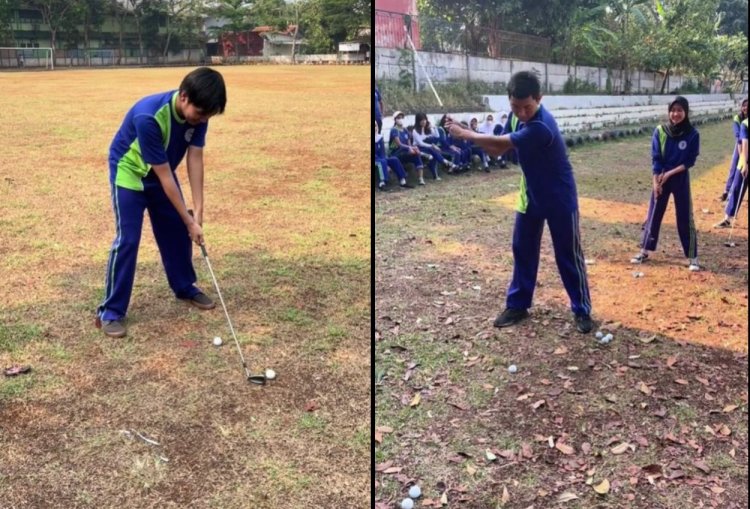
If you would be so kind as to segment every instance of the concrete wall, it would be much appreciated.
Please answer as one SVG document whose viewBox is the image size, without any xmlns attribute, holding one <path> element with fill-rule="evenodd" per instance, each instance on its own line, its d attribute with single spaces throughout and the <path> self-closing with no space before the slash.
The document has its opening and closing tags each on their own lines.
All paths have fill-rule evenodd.
<svg viewBox="0 0 750 509">
<path fill-rule="evenodd" d="M 543 87 L 549 92 L 561 92 L 570 76 L 597 86 L 596 89 L 603 92 L 607 90 L 607 69 L 582 66 L 572 66 L 504 59 L 495 59 L 456 54 L 425 52 L 419 52 L 419 56 L 429 77 L 434 83 L 451 82 L 480 81 L 488 83 L 507 83 L 513 73 L 523 70 L 537 72 L 541 78 Z M 404 66 L 401 49 L 375 48 L 375 79 L 388 79 L 397 80 L 401 70 L 406 70 L 416 77 L 417 86 L 420 90 L 427 86 L 427 81 L 418 61 L 411 66 Z M 663 77 L 657 73 L 637 71 L 633 71 L 629 77 L 632 92 L 655 93 L 660 91 Z M 624 78 L 618 70 L 612 70 L 609 76 L 612 90 L 616 92 L 624 90 Z M 667 91 L 680 87 L 685 78 L 679 75 L 670 75 L 668 83 Z"/>
</svg>

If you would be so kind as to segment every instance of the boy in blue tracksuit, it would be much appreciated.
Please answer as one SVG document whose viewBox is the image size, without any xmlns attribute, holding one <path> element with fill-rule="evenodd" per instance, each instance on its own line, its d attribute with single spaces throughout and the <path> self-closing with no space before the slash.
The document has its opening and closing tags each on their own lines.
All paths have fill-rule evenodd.
<svg viewBox="0 0 750 509">
<path fill-rule="evenodd" d="M 406 184 L 406 173 L 399 159 L 395 157 L 388 157 L 386 154 L 384 140 L 376 122 L 375 127 L 375 165 L 378 171 L 378 190 L 384 190 L 389 179 L 388 168 L 390 167 L 397 174 L 400 187 L 411 187 Z"/>
<path fill-rule="evenodd" d="M 494 155 L 504 153 L 514 148 L 518 151 L 519 161 L 527 183 L 526 202 L 517 212 L 513 235 L 514 271 L 506 301 L 506 309 L 495 319 L 494 326 L 505 327 L 513 325 L 528 317 L 536 282 L 543 229 L 546 221 L 551 234 L 558 269 L 569 298 L 578 331 L 588 333 L 592 328 L 590 296 L 580 237 L 577 191 L 572 169 L 567 156 L 565 145 L 554 118 L 541 104 L 541 86 L 537 76 L 527 70 L 512 75 L 508 85 L 508 92 L 512 111 L 522 123 L 517 131 L 502 136 L 484 135 L 462 128 L 458 123 L 450 123 L 450 135 L 470 140 Z"/>
<path fill-rule="evenodd" d="M 720 201 L 726 201 L 732 189 L 732 184 L 734 180 L 734 176 L 737 169 L 737 165 L 740 149 L 741 140 L 740 139 L 740 131 L 742 121 L 747 118 L 747 112 L 748 100 L 744 99 L 741 104 L 740 113 L 734 116 L 732 124 L 735 143 L 732 160 L 730 164 L 729 173 L 725 185 L 725 189 L 721 196 Z M 720 223 L 715 226 L 718 227 L 724 227 L 728 226 Z"/>
<path fill-rule="evenodd" d="M 726 204 L 724 221 L 729 225 L 731 225 L 730 221 L 734 221 L 739 210 L 740 204 L 744 199 L 745 193 L 747 190 L 747 180 L 748 164 L 747 160 L 748 140 L 748 118 L 745 118 L 740 125 L 740 147 L 738 159 L 737 170 L 733 178 L 732 189 Z"/>
<path fill-rule="evenodd" d="M 222 76 L 215 70 L 204 67 L 191 72 L 183 79 L 179 89 L 146 97 L 138 101 L 127 114 L 110 147 L 109 158 L 109 176 L 115 220 L 116 233 L 107 264 L 104 299 L 97 311 L 97 324 L 109 337 L 123 337 L 127 333 L 124 323 L 132 291 L 144 213 L 147 209 L 170 287 L 177 297 L 202 309 L 212 309 L 216 304 L 195 285 L 196 276 L 192 263 L 191 241 L 203 245 L 203 150 L 209 118 L 224 111 L 226 103 L 226 91 Z M 175 172 L 186 153 L 188 174 L 194 206 L 194 216 L 190 215 L 186 207 Z"/>
<path fill-rule="evenodd" d="M 746 141 L 747 118 L 747 99 L 742 102 L 741 114 L 734 117 L 733 125 L 737 141 L 730 171 L 730 176 L 727 182 L 727 191 L 722 195 L 722 199 L 728 199 L 725 208 L 725 215 L 722 221 L 713 226 L 717 228 L 730 228 L 737 212 L 737 208 L 744 198 L 746 187 L 745 173 L 741 172 L 741 164 L 740 166 L 743 135 L 743 128 L 745 131 L 744 138 Z"/>
<path fill-rule="evenodd" d="M 701 270 L 698 263 L 697 236 L 694 220 L 690 184 L 689 169 L 694 166 L 699 153 L 700 145 L 699 133 L 689 122 L 689 105 L 687 99 L 678 95 L 668 106 L 669 122 L 656 128 L 652 140 L 652 157 L 653 191 L 650 198 L 647 220 L 644 226 L 640 251 L 631 259 L 631 263 L 642 263 L 648 260 L 650 251 L 654 251 L 657 245 L 660 227 L 670 196 L 674 195 L 677 227 L 684 254 L 689 261 L 688 268 L 692 271 Z"/>
</svg>

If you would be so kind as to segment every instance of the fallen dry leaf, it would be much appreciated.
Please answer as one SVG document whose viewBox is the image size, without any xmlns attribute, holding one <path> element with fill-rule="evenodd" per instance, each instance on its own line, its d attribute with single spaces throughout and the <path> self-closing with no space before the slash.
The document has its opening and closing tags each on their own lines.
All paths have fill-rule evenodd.
<svg viewBox="0 0 750 509">
<path fill-rule="evenodd" d="M 319 408 L 318 404 L 315 400 L 311 400 L 306 403 L 304 408 L 306 412 L 312 412 Z"/>
<path fill-rule="evenodd" d="M 537 401 L 531 405 L 532 409 L 536 410 L 537 409 L 541 406 L 545 404 L 545 400 L 543 399 Z"/>
<path fill-rule="evenodd" d="M 624 442 L 611 449 L 612 454 L 617 455 L 619 455 L 625 453 L 628 449 L 632 447 L 631 444 L 627 443 L 628 442 Z"/>
<path fill-rule="evenodd" d="M 564 454 L 569 455 L 571 455 L 575 453 L 575 449 L 573 447 L 558 441 L 556 445 L 555 446 L 558 450 Z"/>
<path fill-rule="evenodd" d="M 604 479 L 601 483 L 593 487 L 594 491 L 599 494 L 601 495 L 605 495 L 609 493 L 610 489 L 610 484 L 608 480 Z"/>
<path fill-rule="evenodd" d="M 417 393 L 413 398 L 410 403 L 409 406 L 411 407 L 415 407 L 419 405 L 421 401 L 421 394 L 419 393 Z"/>
<path fill-rule="evenodd" d="M 503 490 L 501 498 L 501 506 L 503 506 L 509 502 L 510 500 L 510 496 L 507 487 L 503 486 Z"/>
<path fill-rule="evenodd" d="M 558 503 L 562 503 L 577 499 L 578 499 L 577 495 L 575 493 L 569 492 L 565 492 L 563 493 L 557 497 L 557 501 Z"/>
<path fill-rule="evenodd" d="M 723 412 L 728 413 L 733 411 L 739 407 L 736 405 L 728 405 L 723 408 Z"/>
<path fill-rule="evenodd" d="M 652 390 L 642 381 L 637 385 L 638 390 L 644 394 L 646 395 L 650 395 L 652 394 Z"/>
</svg>

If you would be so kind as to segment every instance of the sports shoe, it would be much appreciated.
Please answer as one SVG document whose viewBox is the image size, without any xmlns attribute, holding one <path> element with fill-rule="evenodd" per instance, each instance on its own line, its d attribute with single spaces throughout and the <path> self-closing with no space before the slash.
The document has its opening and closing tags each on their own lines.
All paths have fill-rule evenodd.
<svg viewBox="0 0 750 509">
<path fill-rule="evenodd" d="M 412 189 L 415 187 L 407 183 L 402 183 L 404 184 L 399 184 L 400 187 L 406 189 Z"/>
<path fill-rule="evenodd" d="M 121 338 L 126 336 L 127 332 L 126 328 L 122 322 L 122 320 L 101 320 L 101 328 L 104 334 L 109 337 L 116 338 Z"/>
<path fill-rule="evenodd" d="M 688 268 L 689 271 L 693 271 L 695 272 L 700 271 L 700 267 L 698 263 L 698 258 L 694 258 L 690 260 Z"/>
<path fill-rule="evenodd" d="M 728 197 L 728 193 L 727 192 L 723 192 L 720 198 L 720 200 L 721 202 L 726 201 Z"/>
<path fill-rule="evenodd" d="M 631 257 L 630 263 L 635 264 L 639 264 L 643 263 L 648 260 L 649 255 L 647 254 L 649 253 L 640 252 L 637 254 L 632 258 Z"/>
<path fill-rule="evenodd" d="M 440 181 L 443 179 L 439 176 L 436 176 L 435 179 L 436 181 Z"/>
<path fill-rule="evenodd" d="M 577 330 L 582 333 L 589 333 L 593 327 L 593 323 L 589 314 L 580 314 L 575 316 L 575 322 Z"/>
<path fill-rule="evenodd" d="M 200 309 L 205 310 L 209 310 L 215 308 L 216 305 L 215 302 L 206 295 L 204 293 L 200 292 L 190 298 L 180 299 L 191 304 Z"/>
<path fill-rule="evenodd" d="M 715 228 L 727 228 L 731 227 L 731 223 L 730 220 L 725 218 L 721 221 L 713 226 Z"/>
<path fill-rule="evenodd" d="M 424 178 L 420 178 L 419 181 L 419 185 L 420 185 L 424 186 L 425 184 Z"/>
<path fill-rule="evenodd" d="M 522 321 L 528 317 L 529 313 L 527 309 L 514 309 L 508 308 L 498 315 L 493 323 L 494 327 L 501 328 L 512 326 Z"/>
</svg>

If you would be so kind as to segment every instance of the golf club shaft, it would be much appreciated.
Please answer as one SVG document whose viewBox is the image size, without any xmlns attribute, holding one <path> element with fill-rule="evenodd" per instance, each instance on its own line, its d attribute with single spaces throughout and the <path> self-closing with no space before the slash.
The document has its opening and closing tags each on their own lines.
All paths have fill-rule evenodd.
<svg viewBox="0 0 750 509">
<path fill-rule="evenodd" d="M 220 290 L 208 256 L 204 245 L 202 243 L 200 246 L 202 254 L 206 263 L 213 281 L 214 286 L 218 295 L 232 335 L 234 340 L 244 368 L 247 376 L 249 376 L 249 372 L 236 335 L 224 301 Z"/>
<path fill-rule="evenodd" d="M 650 240 L 651 234 L 653 217 L 657 206 L 658 197 L 652 188 L 653 206 L 651 209 L 650 213 L 647 218 L 647 226 L 642 247 L 643 252 L 647 250 L 646 246 Z"/>
</svg>

